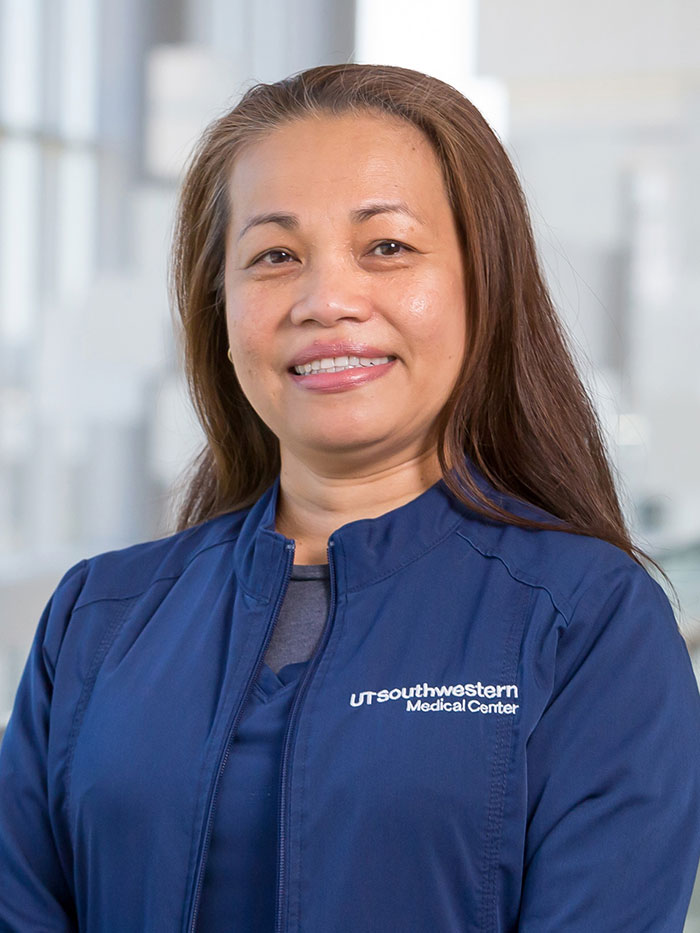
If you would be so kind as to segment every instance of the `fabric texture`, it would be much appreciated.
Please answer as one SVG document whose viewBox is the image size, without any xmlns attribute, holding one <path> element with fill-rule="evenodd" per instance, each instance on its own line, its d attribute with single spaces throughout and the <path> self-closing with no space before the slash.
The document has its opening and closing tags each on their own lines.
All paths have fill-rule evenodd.
<svg viewBox="0 0 700 933">
<path fill-rule="evenodd" d="M 221 781 L 217 810 L 205 871 L 197 929 L 203 933 L 217 933 L 228 930 L 244 930 L 248 933 L 268 933 L 274 929 L 278 833 L 277 823 L 279 800 L 278 787 L 283 735 L 296 688 L 307 661 L 284 664 L 278 676 L 268 666 L 264 665 L 247 701 Z"/>
<path fill-rule="evenodd" d="M 276 622 L 264 658 L 266 664 L 276 675 L 283 666 L 307 659 L 311 656 L 317 644 L 329 611 L 330 597 L 329 569 L 327 564 L 313 564 L 309 565 L 293 564 L 289 585 L 282 603 L 279 617 Z"/>
<path fill-rule="evenodd" d="M 442 480 L 400 508 L 341 526 L 328 539 L 330 606 L 317 645 L 285 696 L 289 664 L 276 675 L 263 661 L 291 578 L 295 543 L 274 530 L 279 477 L 251 508 L 213 518 L 178 534 L 85 558 L 66 571 L 41 614 L 0 754 L 0 931 L 199 932 L 209 927 L 254 930 L 260 921 L 278 933 L 366 933 L 413 930 L 507 933 L 681 933 L 700 856 L 700 697 L 688 652 L 663 589 L 627 554 L 600 540 L 559 530 L 534 531 L 483 519 L 454 497 Z M 275 833 L 274 902 L 246 891 L 236 923 L 226 920 L 226 884 L 243 869 L 272 882 L 271 839 Z M 520 514 L 549 516 L 502 494 L 499 501 Z M 263 826 L 260 849 L 250 845 L 254 825 Z"/>
<path fill-rule="evenodd" d="M 279 773 L 284 733 L 296 687 L 317 643 L 328 614 L 329 604 L 329 569 L 327 564 L 303 565 L 293 564 L 289 583 L 258 677 L 248 697 L 221 782 L 217 806 L 218 817 L 212 827 L 212 836 L 206 864 L 197 929 L 201 931 L 245 930 L 249 933 L 267 933 L 274 929 L 278 834 L 277 822 Z"/>
</svg>

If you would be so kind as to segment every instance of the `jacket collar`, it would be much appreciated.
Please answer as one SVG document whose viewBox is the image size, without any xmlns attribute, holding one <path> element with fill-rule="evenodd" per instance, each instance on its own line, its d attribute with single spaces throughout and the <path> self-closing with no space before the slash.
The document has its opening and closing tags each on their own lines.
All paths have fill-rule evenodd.
<svg viewBox="0 0 700 933">
<path fill-rule="evenodd" d="M 390 575 L 415 560 L 435 546 L 469 516 L 473 519 L 475 515 L 451 493 L 444 481 L 440 479 L 417 497 L 401 506 L 376 517 L 352 521 L 336 529 L 329 539 L 339 592 L 357 590 Z M 239 583 L 251 594 L 266 601 L 274 597 L 277 592 L 293 540 L 276 531 L 274 526 L 280 486 L 280 474 L 250 509 L 242 525 L 234 550 L 234 557 Z M 468 466 L 482 489 L 490 486 L 467 457 Z"/>
</svg>

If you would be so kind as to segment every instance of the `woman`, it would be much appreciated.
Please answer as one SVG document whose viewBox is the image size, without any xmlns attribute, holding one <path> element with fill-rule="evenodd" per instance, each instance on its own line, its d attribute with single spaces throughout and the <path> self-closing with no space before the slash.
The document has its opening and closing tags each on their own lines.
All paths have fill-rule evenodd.
<svg viewBox="0 0 700 933">
<path fill-rule="evenodd" d="M 700 852 L 700 700 L 689 657 L 668 600 L 629 539 L 593 409 L 581 385 L 539 271 L 524 199 L 506 153 L 479 113 L 454 88 L 408 69 L 353 64 L 315 68 L 273 85 L 258 85 L 207 130 L 192 156 L 181 192 L 172 270 L 191 392 L 207 436 L 172 536 L 81 560 L 64 575 L 42 615 L 0 756 L 0 914 L 7 929 L 320 931 L 682 931 Z"/>
</svg>

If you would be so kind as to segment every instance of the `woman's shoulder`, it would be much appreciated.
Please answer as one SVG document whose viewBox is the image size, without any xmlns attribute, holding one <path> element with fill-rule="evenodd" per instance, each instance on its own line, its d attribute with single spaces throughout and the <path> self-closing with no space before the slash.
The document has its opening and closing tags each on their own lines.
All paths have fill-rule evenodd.
<svg viewBox="0 0 700 933">
<path fill-rule="evenodd" d="M 182 530 L 151 539 L 139 541 L 129 545 L 97 553 L 84 558 L 67 570 L 57 588 L 68 584 L 79 571 L 82 576 L 81 591 L 74 608 L 99 600 L 122 599 L 138 596 L 156 582 L 178 579 L 193 562 L 209 556 L 216 560 L 218 552 L 234 546 L 248 510 L 245 509 L 216 516 Z"/>
<path fill-rule="evenodd" d="M 483 559 L 500 561 L 511 577 L 528 586 L 546 590 L 560 612 L 568 621 L 584 597 L 597 591 L 608 592 L 620 585 L 640 587 L 648 592 L 658 590 L 666 598 L 663 590 L 647 569 L 626 551 L 607 540 L 597 536 L 560 529 L 554 530 L 520 526 L 503 522 L 477 520 L 465 521 L 458 532 Z M 522 504 L 519 500 L 502 497 L 504 506 L 516 514 L 542 522 L 560 523 L 556 516 L 538 507 Z"/>
</svg>

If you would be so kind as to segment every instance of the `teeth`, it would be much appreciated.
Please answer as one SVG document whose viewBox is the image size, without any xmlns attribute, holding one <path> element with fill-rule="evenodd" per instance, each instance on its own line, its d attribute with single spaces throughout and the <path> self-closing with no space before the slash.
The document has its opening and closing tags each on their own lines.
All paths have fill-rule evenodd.
<svg viewBox="0 0 700 933">
<path fill-rule="evenodd" d="M 315 372 L 337 372 L 352 368 L 356 368 L 360 366 L 365 367 L 386 363 L 390 360 L 389 356 L 374 358 L 363 358 L 355 356 L 340 356 L 333 358 L 325 358 L 301 365 L 293 367 L 294 372 L 301 375 L 305 375 Z"/>
</svg>

